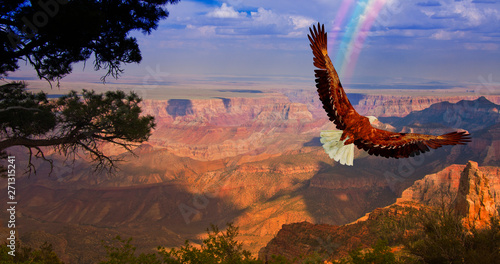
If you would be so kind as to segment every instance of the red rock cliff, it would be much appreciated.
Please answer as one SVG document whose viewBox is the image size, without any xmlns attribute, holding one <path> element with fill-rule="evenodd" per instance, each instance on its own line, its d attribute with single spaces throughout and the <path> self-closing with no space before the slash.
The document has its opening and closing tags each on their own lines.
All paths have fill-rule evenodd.
<svg viewBox="0 0 500 264">
<path fill-rule="evenodd" d="M 425 176 L 423 179 L 416 181 L 412 186 L 405 190 L 397 201 L 398 203 L 406 201 L 414 201 L 425 204 L 435 206 L 442 202 L 449 203 L 453 203 L 459 188 L 461 174 L 466 170 L 468 165 L 460 165 L 454 164 L 436 173 Z M 492 197 L 498 207 L 500 207 L 500 167 L 484 166 L 479 166 L 478 171 L 487 179 L 488 179 Z M 477 166 L 477 163 L 473 162 L 471 163 Z"/>
<path fill-rule="evenodd" d="M 464 227 L 473 228 L 471 227 L 482 228 L 489 226 L 491 222 L 491 218 L 497 216 L 497 211 L 495 202 L 490 192 L 490 188 L 489 179 L 480 171 L 476 162 L 470 161 L 469 162 L 461 174 L 458 190 L 454 203 L 455 212 L 463 218 Z"/>
</svg>

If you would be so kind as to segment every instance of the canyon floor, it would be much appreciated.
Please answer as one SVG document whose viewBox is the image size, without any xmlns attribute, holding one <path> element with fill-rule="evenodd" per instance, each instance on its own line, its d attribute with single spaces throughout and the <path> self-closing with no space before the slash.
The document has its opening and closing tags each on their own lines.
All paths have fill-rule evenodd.
<svg viewBox="0 0 500 264">
<path fill-rule="evenodd" d="M 56 252 L 65 261 L 71 263 L 95 263 L 106 253 L 102 245 L 117 235 L 124 238 L 131 237 L 139 252 L 153 251 L 157 246 L 174 247 L 181 245 L 185 239 L 198 243 L 203 239 L 206 229 L 215 224 L 222 228 L 230 221 L 240 228 L 239 240 L 255 255 L 276 235 L 283 225 L 305 221 L 315 224 L 343 225 L 352 222 L 377 208 L 392 204 L 416 181 L 455 164 L 464 165 L 471 159 L 481 166 L 500 167 L 500 97 L 489 90 L 472 87 L 432 92 L 428 90 L 348 90 L 348 96 L 359 113 L 378 116 L 388 129 L 436 134 L 461 129 L 469 131 L 474 139 L 468 145 L 442 148 L 414 158 L 399 160 L 376 157 L 357 151 L 353 167 L 342 166 L 330 160 L 319 143 L 319 131 L 334 128 L 327 119 L 314 90 L 257 88 L 253 87 L 209 87 L 196 94 L 193 90 L 171 91 L 170 95 L 153 100 L 158 90 L 144 92 L 143 113 L 154 115 L 158 125 L 149 141 L 137 147 L 134 155 L 112 146 L 102 146 L 108 153 L 123 159 L 116 173 L 93 172 L 93 166 L 83 159 L 68 160 L 55 154 L 51 155 L 56 165 L 51 175 L 49 163 L 36 160 L 37 175 L 19 175 L 16 183 L 18 202 L 17 227 L 22 243 L 36 247 L 46 241 L 53 244 Z M 13 149 L 21 169 L 26 163 L 22 149 Z M 7 215 L 3 210 L 0 214 L 4 227 Z M 64 93 L 64 88 L 50 93 Z M 0 198 L 6 200 L 5 193 L 1 193 Z M 5 190 L 6 180 L 0 184 Z"/>
</svg>

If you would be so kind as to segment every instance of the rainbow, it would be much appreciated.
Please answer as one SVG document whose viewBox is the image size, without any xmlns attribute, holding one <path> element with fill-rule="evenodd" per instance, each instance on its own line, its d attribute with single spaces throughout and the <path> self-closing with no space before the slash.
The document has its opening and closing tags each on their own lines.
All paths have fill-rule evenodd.
<svg viewBox="0 0 500 264">
<path fill-rule="evenodd" d="M 334 59 L 334 64 L 339 70 L 340 77 L 348 82 L 352 76 L 361 50 L 371 28 L 381 10 L 388 0 L 343 0 L 338 11 L 333 24 L 330 36 L 333 41 L 337 43 L 337 38 L 340 38 L 340 42 L 338 45 L 338 50 Z"/>
</svg>

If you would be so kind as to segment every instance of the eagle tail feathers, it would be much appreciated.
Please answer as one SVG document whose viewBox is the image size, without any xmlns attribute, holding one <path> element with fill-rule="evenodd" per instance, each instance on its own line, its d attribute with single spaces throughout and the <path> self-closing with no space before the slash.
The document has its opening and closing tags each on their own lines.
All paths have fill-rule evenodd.
<svg viewBox="0 0 500 264">
<path fill-rule="evenodd" d="M 343 165 L 353 166 L 354 152 L 354 144 L 350 144 L 346 145 L 344 144 L 349 138 L 344 139 L 346 140 L 340 140 L 343 132 L 338 130 L 328 130 L 326 131 L 321 131 L 320 136 L 320 142 L 322 143 L 323 147 L 328 155 L 333 159 Z"/>
</svg>

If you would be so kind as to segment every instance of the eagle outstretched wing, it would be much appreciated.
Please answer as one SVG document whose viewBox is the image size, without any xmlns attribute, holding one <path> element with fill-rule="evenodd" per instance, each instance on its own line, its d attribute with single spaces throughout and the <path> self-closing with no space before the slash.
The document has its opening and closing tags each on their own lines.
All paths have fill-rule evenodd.
<svg viewBox="0 0 500 264">
<path fill-rule="evenodd" d="M 445 145 L 463 145 L 467 142 L 470 142 L 470 135 L 466 132 L 454 132 L 438 136 L 412 133 L 398 133 L 374 128 L 370 123 L 367 117 L 362 116 L 357 113 L 349 101 L 345 92 L 341 84 L 337 73 L 328 55 L 327 48 L 327 34 L 324 29 L 324 25 L 317 24 L 319 26 L 313 26 L 308 36 L 314 57 L 314 66 L 319 68 L 315 70 L 316 84 L 320 100 L 329 118 L 343 134 L 339 139 L 346 145 L 353 143 L 360 149 L 366 150 L 369 154 L 384 157 L 405 158 L 429 151 L 429 148 L 435 149 Z"/>
<path fill-rule="evenodd" d="M 316 84 L 321 102 L 331 121 L 335 123 L 337 129 L 344 130 L 349 119 L 346 117 L 354 117 L 358 118 L 363 117 L 354 110 L 343 89 L 336 71 L 328 55 L 327 48 L 327 35 L 324 29 L 324 25 L 320 26 L 318 22 L 318 31 L 314 25 L 312 30 L 310 27 L 310 35 L 308 35 L 314 56 L 314 64 L 318 69 L 315 70 Z"/>
</svg>

